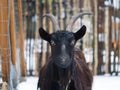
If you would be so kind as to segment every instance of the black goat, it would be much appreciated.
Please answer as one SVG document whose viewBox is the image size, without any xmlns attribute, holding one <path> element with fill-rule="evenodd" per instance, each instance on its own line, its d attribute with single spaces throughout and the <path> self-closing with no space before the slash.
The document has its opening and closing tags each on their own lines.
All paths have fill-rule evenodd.
<svg viewBox="0 0 120 90">
<path fill-rule="evenodd" d="M 84 36 L 86 32 L 86 26 L 83 25 L 76 33 L 70 32 L 65 30 L 61 31 L 60 30 L 56 21 L 53 15 L 46 14 L 48 15 L 44 15 L 52 20 L 53 24 L 57 24 L 54 27 L 57 31 L 51 34 L 48 33 L 42 28 L 39 29 L 39 33 L 42 39 L 43 39 L 49 42 L 51 46 L 51 56 L 47 62 L 43 67 L 40 72 L 38 84 L 38 89 L 40 86 L 40 90 L 91 90 L 93 77 L 85 61 L 85 60 L 84 56 L 80 50 L 74 48 L 75 45 L 77 41 L 78 40 Z M 73 18 L 70 22 L 69 26 L 68 26 L 67 30 L 71 30 L 71 28 L 76 19 L 80 16 L 85 14 L 87 13 L 81 13 L 83 14 L 79 14 L 74 17 Z"/>
</svg>

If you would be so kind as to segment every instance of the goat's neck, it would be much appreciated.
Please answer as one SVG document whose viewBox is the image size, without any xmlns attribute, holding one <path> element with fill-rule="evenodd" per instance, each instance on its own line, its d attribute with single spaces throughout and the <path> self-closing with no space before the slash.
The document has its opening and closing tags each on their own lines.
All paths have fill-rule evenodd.
<svg viewBox="0 0 120 90">
<path fill-rule="evenodd" d="M 62 68 L 56 67 L 55 65 L 54 69 L 54 73 L 55 77 L 54 75 L 53 77 L 56 83 L 57 82 L 61 88 L 65 88 L 60 90 L 65 90 L 66 86 L 67 87 L 71 80 L 72 74 L 71 68 L 72 66 L 69 67 L 64 69 Z"/>
</svg>

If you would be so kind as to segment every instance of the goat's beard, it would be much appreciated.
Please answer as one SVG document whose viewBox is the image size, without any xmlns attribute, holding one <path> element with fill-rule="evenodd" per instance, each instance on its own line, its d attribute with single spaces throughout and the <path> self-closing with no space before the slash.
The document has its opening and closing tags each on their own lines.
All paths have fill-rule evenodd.
<svg viewBox="0 0 120 90">
<path fill-rule="evenodd" d="M 68 83 L 70 78 L 71 80 L 72 72 L 72 68 L 73 64 L 72 66 L 73 63 L 71 63 L 68 67 L 64 68 L 62 68 L 54 64 L 53 66 L 53 70 L 54 74 L 52 75 L 56 75 L 53 77 L 54 79 L 55 80 L 59 83 L 57 84 L 60 84 L 61 87 L 65 86 L 65 88 Z"/>
</svg>

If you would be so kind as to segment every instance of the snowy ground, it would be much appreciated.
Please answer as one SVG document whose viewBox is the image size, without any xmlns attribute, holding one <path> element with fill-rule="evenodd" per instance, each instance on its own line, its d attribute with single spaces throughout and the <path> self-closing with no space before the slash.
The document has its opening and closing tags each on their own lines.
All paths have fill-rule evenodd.
<svg viewBox="0 0 120 90">
<path fill-rule="evenodd" d="M 94 79 L 93 86 L 92 90 L 120 90 L 120 76 L 117 77 L 113 76 L 94 76 Z M 37 82 L 38 78 L 36 77 L 27 77 L 26 80 L 26 82 L 23 82 L 18 85 L 18 90 L 37 90 Z"/>
<path fill-rule="evenodd" d="M 93 85 L 93 89 L 91 90 L 120 90 L 120 76 L 116 77 L 114 76 L 110 77 L 112 76 L 95 76 L 94 79 Z"/>
</svg>

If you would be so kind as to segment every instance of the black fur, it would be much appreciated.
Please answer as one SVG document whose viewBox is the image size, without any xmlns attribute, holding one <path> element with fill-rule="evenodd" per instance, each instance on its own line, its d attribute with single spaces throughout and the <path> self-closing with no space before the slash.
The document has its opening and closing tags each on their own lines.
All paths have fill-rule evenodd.
<svg viewBox="0 0 120 90">
<path fill-rule="evenodd" d="M 49 42 L 51 46 L 51 56 L 45 65 L 41 70 L 39 75 L 38 88 L 40 87 L 41 88 L 40 90 L 76 90 L 91 90 L 92 84 L 92 75 L 89 69 L 86 64 L 84 56 L 81 51 L 75 49 L 74 47 L 78 39 L 82 38 L 85 34 L 86 32 L 86 28 L 85 26 L 81 26 L 83 27 L 81 28 L 75 33 L 67 31 L 58 31 L 51 34 L 49 34 L 42 28 L 39 29 L 39 31 L 41 38 Z"/>
</svg>

